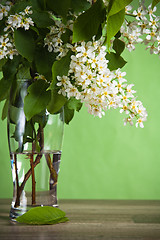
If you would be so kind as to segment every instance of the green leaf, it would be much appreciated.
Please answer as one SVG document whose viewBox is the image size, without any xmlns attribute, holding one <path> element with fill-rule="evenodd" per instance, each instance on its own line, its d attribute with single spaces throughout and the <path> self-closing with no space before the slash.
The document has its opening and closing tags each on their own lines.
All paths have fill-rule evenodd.
<svg viewBox="0 0 160 240">
<path fill-rule="evenodd" d="M 116 35 L 124 21 L 125 11 L 125 9 L 122 9 L 121 11 L 109 17 L 107 23 L 107 45 L 109 50 L 110 45 L 110 41 L 112 37 Z"/>
<path fill-rule="evenodd" d="M 62 40 L 64 44 L 69 42 L 70 38 L 72 34 L 72 31 L 70 29 L 66 29 L 65 34 L 64 32 L 61 36 L 61 40 Z"/>
<path fill-rule="evenodd" d="M 66 98 L 62 95 L 58 94 L 56 90 L 51 90 L 51 99 L 47 107 L 47 110 L 52 114 L 53 114 L 59 111 L 62 107 L 62 105 L 63 107 L 66 101 Z"/>
<path fill-rule="evenodd" d="M 39 113 L 45 109 L 49 102 L 51 97 L 51 92 L 50 90 L 46 91 L 49 85 L 48 83 L 47 83 L 43 80 L 38 80 L 33 83 L 33 84 L 28 87 L 28 92 L 29 94 L 25 97 L 24 102 L 24 109 L 25 115 L 27 119 L 28 120 L 29 120 L 35 115 Z"/>
<path fill-rule="evenodd" d="M 82 106 L 82 105 L 81 101 L 76 99 L 77 98 L 72 97 L 68 100 L 67 105 L 69 109 L 71 109 L 75 110 L 79 112 Z"/>
<path fill-rule="evenodd" d="M 55 61 L 52 67 L 52 79 L 53 77 L 52 83 L 50 87 L 50 89 L 53 89 L 54 88 L 56 83 L 57 83 L 57 76 L 69 75 L 68 74 L 71 58 L 70 59 L 71 55 L 71 51 L 69 51 L 66 56 L 65 56 L 58 61 Z"/>
<path fill-rule="evenodd" d="M 65 217 L 65 212 L 57 208 L 49 206 L 44 206 L 42 207 L 36 207 L 31 209 L 27 212 L 21 216 L 20 215 L 17 219 L 16 217 L 17 222 L 28 224 L 37 225 L 45 225 L 54 224 L 62 222 L 64 222 L 68 221 L 68 218 Z"/>
<path fill-rule="evenodd" d="M 70 8 L 71 4 L 71 0 L 46 0 L 46 5 L 47 3 L 48 10 L 51 10 L 61 16 L 65 18 L 66 18 L 67 12 L 68 14 L 68 9 Z"/>
<path fill-rule="evenodd" d="M 7 117 L 8 111 L 8 107 L 9 101 L 7 98 L 6 100 L 3 107 L 2 111 L 2 115 L 1 119 L 3 120 Z"/>
<path fill-rule="evenodd" d="M 20 61 L 20 57 L 18 56 L 16 56 L 12 59 L 14 60 L 8 60 L 2 68 L 3 74 L 4 77 L 0 80 L 0 101 L 4 100 L 7 97 L 10 90 L 10 88 L 17 72 L 18 66 Z"/>
<path fill-rule="evenodd" d="M 3 74 L 4 73 L 0 72 L 0 81 L 3 77 Z"/>
<path fill-rule="evenodd" d="M 36 11 L 34 10 L 32 15 L 31 16 L 31 17 L 38 28 L 44 28 L 48 27 L 52 25 L 54 25 L 54 20 L 52 19 L 51 18 L 49 13 L 44 11 L 43 12 L 41 11 Z"/>
<path fill-rule="evenodd" d="M 121 55 L 122 51 L 123 52 L 125 48 L 125 43 L 122 41 L 116 38 L 115 39 L 113 43 L 113 48 L 116 52 L 117 55 Z"/>
<path fill-rule="evenodd" d="M 20 119 L 20 115 L 23 115 L 23 108 L 19 108 L 12 105 L 10 105 L 9 111 L 9 115 L 10 123 L 17 124 L 18 123 Z"/>
<path fill-rule="evenodd" d="M 54 53 L 49 52 L 46 48 L 42 47 L 40 47 L 36 49 L 35 56 L 35 63 L 37 70 L 38 73 L 44 75 L 48 81 L 49 80 L 50 80 L 52 76 L 52 66 L 55 60 L 56 56 L 56 54 Z"/>
<path fill-rule="evenodd" d="M 114 1 L 110 1 L 110 5 L 109 8 L 110 10 L 108 14 L 108 17 L 113 15 L 119 12 L 133 1 L 134 0 L 112 0 Z"/>
<path fill-rule="evenodd" d="M 160 0 L 153 0 L 152 3 L 152 10 L 160 1 Z"/>
<path fill-rule="evenodd" d="M 46 0 L 30 0 L 32 3 L 32 7 L 33 5 L 34 9 L 37 9 L 36 5 L 41 9 L 42 10 L 46 10 Z M 36 2 L 36 4 L 34 3 Z"/>
<path fill-rule="evenodd" d="M 10 81 L 14 79 L 18 69 L 19 63 L 20 65 L 21 57 L 19 56 L 14 56 L 13 60 L 9 60 L 3 65 L 2 69 L 4 78 L 6 79 L 4 80 Z"/>
<path fill-rule="evenodd" d="M 73 109 L 69 109 L 67 103 L 64 105 L 64 119 L 66 124 L 70 124 L 69 123 L 72 119 L 74 115 L 74 110 Z"/>
<path fill-rule="evenodd" d="M 1 72 L 3 65 L 8 61 L 6 60 L 8 59 L 4 58 L 0 60 L 0 70 Z"/>
<path fill-rule="evenodd" d="M 38 37 L 40 34 L 38 28 L 34 27 L 35 26 L 30 26 L 30 30 L 31 28 L 36 34 L 37 32 Z"/>
<path fill-rule="evenodd" d="M 12 79 L 9 81 L 4 78 L 3 77 L 0 81 L 0 101 L 2 101 L 7 98 L 10 88 L 12 84 Z"/>
<path fill-rule="evenodd" d="M 97 0 L 88 10 L 80 15 L 76 20 L 73 26 L 73 42 L 84 41 L 82 40 L 87 41 L 91 40 L 93 36 L 97 34 L 100 24 L 104 21 L 105 11 L 105 9 L 104 4 L 102 0 Z"/>
<path fill-rule="evenodd" d="M 122 68 L 127 62 L 120 56 L 112 52 L 110 54 L 109 52 L 106 56 L 106 59 L 109 60 L 108 67 L 111 71 L 114 70 L 119 69 L 117 68 Z"/>
<path fill-rule="evenodd" d="M 33 131 L 34 133 L 33 124 L 32 126 L 31 121 L 26 121 L 25 126 L 25 130 L 23 136 L 23 144 L 25 144 L 27 142 L 33 142 Z"/>
<path fill-rule="evenodd" d="M 43 111 L 42 113 L 44 114 L 38 114 L 34 116 L 33 115 L 32 122 L 35 123 L 39 123 L 43 129 L 46 125 L 49 117 L 49 115 L 45 114 L 47 113 Z"/>
<path fill-rule="evenodd" d="M 4 32 L 4 27 L 6 23 L 5 21 L 7 20 L 4 18 L 1 20 L 0 21 L 0 36 L 6 34 L 6 32 Z"/>
<path fill-rule="evenodd" d="M 87 0 L 71 0 L 71 5 L 74 12 L 77 13 L 84 11 L 85 11 L 90 8 L 91 5 L 90 4 Z"/>
<path fill-rule="evenodd" d="M 24 57 L 29 61 L 31 62 L 33 60 L 35 48 L 35 44 L 33 36 L 30 30 L 26 31 L 23 29 L 18 29 L 14 31 L 14 39 L 16 48 L 19 53 L 20 54 Z"/>
<path fill-rule="evenodd" d="M 30 71 L 30 67 L 28 67 L 21 65 L 17 73 L 16 78 L 19 79 L 31 79 Z"/>
</svg>

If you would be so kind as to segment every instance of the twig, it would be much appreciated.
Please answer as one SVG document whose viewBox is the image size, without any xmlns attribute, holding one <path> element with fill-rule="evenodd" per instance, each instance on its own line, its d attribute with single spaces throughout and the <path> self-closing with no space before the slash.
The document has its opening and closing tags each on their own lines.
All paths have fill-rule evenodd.
<svg viewBox="0 0 160 240">
<path fill-rule="evenodd" d="M 30 156 L 30 164 L 31 168 L 32 182 L 32 205 L 35 205 L 36 203 L 35 188 L 35 183 L 36 185 L 35 178 L 34 168 L 33 161 L 33 148 L 32 150 L 32 154 Z"/>
<path fill-rule="evenodd" d="M 25 173 L 24 179 L 20 186 L 19 187 L 19 198 L 20 198 L 21 195 L 25 185 L 30 176 L 31 176 L 32 172 L 31 167 L 26 174 Z M 41 157 L 42 159 L 42 154 L 38 154 L 34 162 L 33 161 L 33 165 L 34 169 L 40 162 Z M 15 206 L 15 207 L 19 206 L 19 200 L 20 199 L 16 199 Z"/>
<path fill-rule="evenodd" d="M 41 153 L 44 148 L 44 131 L 42 127 L 41 126 L 40 124 L 39 126 L 37 138 L 40 138 L 38 139 L 39 141 L 39 142 Z"/>
<path fill-rule="evenodd" d="M 125 13 L 125 15 L 133 17 L 136 17 L 136 15 L 129 13 Z"/>
<path fill-rule="evenodd" d="M 45 156 L 47 163 L 48 166 L 50 171 L 51 177 L 52 178 L 54 182 L 52 186 L 53 187 L 57 184 L 57 180 L 58 176 L 56 171 L 53 166 L 50 155 L 49 154 L 45 154 Z"/>
<path fill-rule="evenodd" d="M 17 204 L 20 205 L 20 201 L 19 188 L 19 182 L 18 173 L 17 162 L 17 158 L 15 153 L 14 155 L 14 159 L 15 167 L 16 181 L 16 193 L 17 197 L 16 197 L 18 200 Z"/>
</svg>

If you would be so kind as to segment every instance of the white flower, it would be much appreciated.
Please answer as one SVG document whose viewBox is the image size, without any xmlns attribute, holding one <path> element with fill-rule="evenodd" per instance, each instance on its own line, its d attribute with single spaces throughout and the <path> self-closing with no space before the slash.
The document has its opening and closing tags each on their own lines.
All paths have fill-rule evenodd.
<svg viewBox="0 0 160 240">
<path fill-rule="evenodd" d="M 131 88 L 135 85 L 133 84 L 129 84 L 126 89 L 127 92 L 127 96 L 132 98 L 135 96 L 133 94 L 137 92 Z"/>
<path fill-rule="evenodd" d="M 127 5 L 125 8 L 125 12 L 126 14 L 130 14 L 131 9 L 132 11 L 132 6 L 131 5 Z"/>
<path fill-rule="evenodd" d="M 146 34 L 148 34 L 146 37 L 146 39 L 150 41 L 151 39 L 152 38 L 155 42 L 156 38 L 156 32 L 153 30 L 151 30 L 147 29 L 146 32 Z"/>
<path fill-rule="evenodd" d="M 139 118 L 136 123 L 136 127 L 141 126 L 139 127 L 144 128 L 143 121 L 143 119 L 141 118 Z"/>
<path fill-rule="evenodd" d="M 20 27 L 21 26 L 22 16 L 21 16 L 17 14 L 13 15 L 11 15 L 8 17 L 7 24 L 11 26 L 11 28 L 14 28 L 12 29 L 16 28 L 16 29 Z"/>
<path fill-rule="evenodd" d="M 151 16 L 150 15 L 150 19 L 149 26 L 153 27 L 151 28 L 155 30 L 159 27 L 159 21 L 160 17 L 156 17 L 154 18 Z"/>
<path fill-rule="evenodd" d="M 30 17 L 22 19 L 20 26 L 21 27 L 25 29 L 26 30 L 27 30 L 31 27 L 29 26 L 34 26 L 34 23 Z"/>
<path fill-rule="evenodd" d="M 116 77 L 116 78 L 120 80 L 122 82 L 120 83 L 127 81 L 123 78 L 126 74 L 126 72 L 121 72 L 120 69 L 118 69 L 115 71 Z"/>
<path fill-rule="evenodd" d="M 126 112 L 124 113 L 129 114 L 129 112 L 127 104 L 123 104 L 122 109 L 120 109 L 120 113 Z"/>
<path fill-rule="evenodd" d="M 3 6 L 1 3 L 0 5 L 0 20 L 2 20 L 4 16 L 8 16 L 8 13 L 10 9 L 10 6 L 6 5 L 7 6 Z"/>
<path fill-rule="evenodd" d="M 9 41 L 9 38 L 4 36 L 1 36 L 0 39 L 0 49 L 4 49 L 2 50 L 7 51 L 8 47 L 12 47 L 12 45 Z"/>
<path fill-rule="evenodd" d="M 135 50 L 135 45 L 133 43 L 129 42 L 126 46 L 127 49 L 131 52 L 133 50 Z"/>
<path fill-rule="evenodd" d="M 2 59 L 6 56 L 6 52 L 5 51 L 0 49 L 0 59 Z"/>
<path fill-rule="evenodd" d="M 14 55 L 18 55 L 18 53 L 16 49 L 12 49 L 12 47 L 7 53 L 8 57 L 12 60 Z"/>
<path fill-rule="evenodd" d="M 85 49 L 82 45 L 81 47 L 77 47 L 76 50 L 78 52 L 76 56 L 77 58 L 81 58 L 82 63 L 83 62 L 86 62 L 87 58 L 94 58 L 94 54 L 92 53 L 92 49 L 91 48 Z"/>
<path fill-rule="evenodd" d="M 155 13 L 157 9 L 156 6 L 152 9 L 152 5 L 151 3 L 148 7 L 148 13 L 150 16 L 151 18 L 151 16 L 155 17 L 157 16 L 153 13 Z"/>
<path fill-rule="evenodd" d="M 138 21 L 138 23 L 137 23 L 141 28 L 141 34 L 145 34 L 146 32 L 146 30 L 149 25 L 149 21 L 147 19 L 143 21 Z"/>
<path fill-rule="evenodd" d="M 33 13 L 33 11 L 29 9 L 31 9 L 31 6 L 27 6 L 24 11 L 24 13 L 28 15 Z"/>
<path fill-rule="evenodd" d="M 132 126 L 133 126 L 133 122 L 131 117 L 127 117 L 129 118 L 125 118 L 124 121 L 124 126 L 128 125 L 126 124 L 128 123 Z"/>
<path fill-rule="evenodd" d="M 158 45 L 160 45 L 160 35 L 157 35 L 156 40 Z"/>
<path fill-rule="evenodd" d="M 158 54 L 159 50 L 158 47 L 155 47 L 154 44 L 153 45 L 149 45 L 145 48 L 147 49 L 145 50 L 150 49 L 150 54 Z"/>
<path fill-rule="evenodd" d="M 142 20 L 140 19 L 145 20 L 146 19 L 145 15 L 147 14 L 147 11 L 143 10 L 143 7 L 139 7 L 138 9 L 133 11 L 133 13 L 136 17 L 137 20 Z"/>
<path fill-rule="evenodd" d="M 63 77 L 57 76 L 57 80 L 59 81 L 57 84 L 57 86 L 62 86 L 67 87 L 67 86 L 69 83 L 69 78 L 66 76 L 61 76 Z"/>
</svg>

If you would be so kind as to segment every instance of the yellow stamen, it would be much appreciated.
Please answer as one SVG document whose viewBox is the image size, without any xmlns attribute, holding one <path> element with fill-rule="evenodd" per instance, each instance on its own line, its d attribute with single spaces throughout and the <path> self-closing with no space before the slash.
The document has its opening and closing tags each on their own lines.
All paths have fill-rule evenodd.
<svg viewBox="0 0 160 240">
<path fill-rule="evenodd" d="M 123 96 L 123 100 L 126 100 L 128 98 L 125 96 Z"/>
<path fill-rule="evenodd" d="M 128 109 L 127 106 L 123 106 L 123 110 L 127 110 Z"/>
<path fill-rule="evenodd" d="M 92 87 L 91 90 L 94 92 L 96 92 L 96 88 Z"/>
<path fill-rule="evenodd" d="M 150 34 L 152 38 L 153 37 L 155 36 L 155 32 L 151 32 Z"/>
<path fill-rule="evenodd" d="M 2 46 L 5 47 L 6 45 L 5 41 L 4 43 L 3 41 Z"/>
<path fill-rule="evenodd" d="M 89 75 L 88 78 L 90 81 L 92 79 L 92 75 Z"/>
</svg>

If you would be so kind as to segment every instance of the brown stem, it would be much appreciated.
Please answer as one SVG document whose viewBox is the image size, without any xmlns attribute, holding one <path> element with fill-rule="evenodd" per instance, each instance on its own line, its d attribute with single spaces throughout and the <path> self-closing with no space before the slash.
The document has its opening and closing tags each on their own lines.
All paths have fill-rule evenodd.
<svg viewBox="0 0 160 240">
<path fill-rule="evenodd" d="M 17 204 L 20 205 L 20 201 L 19 188 L 19 182 L 18 173 L 17 162 L 17 158 L 15 153 L 14 155 L 14 159 L 15 167 L 16 181 L 16 193 L 17 197 L 16 197 L 18 201 Z"/>
<path fill-rule="evenodd" d="M 40 150 L 42 151 L 44 148 L 44 132 L 42 127 L 40 126 L 42 125 L 39 125 L 38 134 L 38 136 L 36 136 L 40 138 L 37 140 L 39 140 Z"/>
<path fill-rule="evenodd" d="M 18 207 L 20 204 L 20 197 L 27 181 L 32 174 L 32 204 L 35 204 L 35 180 L 34 169 L 40 162 L 41 157 L 42 159 L 42 155 L 41 153 L 36 156 L 36 158 L 34 162 L 33 163 L 33 158 L 34 142 L 32 145 L 33 149 L 32 150 L 32 154 L 28 157 L 30 157 L 30 161 L 31 167 L 26 174 L 25 173 L 24 179 L 20 186 L 18 188 L 17 199 L 16 197 L 15 207 Z M 39 127 L 37 137 L 38 139 L 41 151 L 42 153 L 42 151 L 44 147 L 44 136 L 43 129 L 40 125 Z"/>
<path fill-rule="evenodd" d="M 32 173 L 32 169 L 30 168 L 26 174 L 25 173 L 24 179 L 20 186 L 19 187 L 19 198 L 20 198 L 21 195 L 25 185 L 27 181 L 31 175 Z M 42 158 L 42 154 L 38 154 L 34 162 L 33 161 L 33 165 L 34 169 L 37 165 L 38 164 L 40 163 L 40 159 Z M 17 199 L 16 200 L 15 207 L 19 206 L 19 199 Z"/>
<path fill-rule="evenodd" d="M 32 182 L 32 205 L 35 205 L 36 201 L 35 190 L 35 184 L 36 186 L 35 177 L 34 169 L 33 158 L 33 150 L 32 153 L 30 156 L 30 164 L 31 168 Z"/>
<path fill-rule="evenodd" d="M 58 176 L 56 171 L 53 166 L 50 155 L 49 154 L 45 154 L 45 156 L 47 163 L 48 166 L 50 171 L 51 177 L 52 178 L 54 182 L 52 186 L 52 187 L 56 185 L 57 184 L 57 180 Z"/>
</svg>

